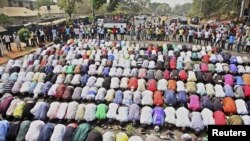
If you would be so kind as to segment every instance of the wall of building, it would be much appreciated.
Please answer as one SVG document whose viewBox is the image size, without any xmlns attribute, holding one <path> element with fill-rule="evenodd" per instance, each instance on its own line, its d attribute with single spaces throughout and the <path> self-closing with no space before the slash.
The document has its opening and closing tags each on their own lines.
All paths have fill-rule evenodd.
<svg viewBox="0 0 250 141">
<path fill-rule="evenodd" d="M 15 0 L 9 0 L 9 6 L 14 7 L 25 7 L 30 9 L 34 9 L 35 5 L 34 1 L 26 1 L 28 0 L 24 1 L 20 0 L 21 1 Z"/>
<path fill-rule="evenodd" d="M 242 0 L 242 4 L 241 9 L 240 17 L 245 17 L 249 15 L 250 5 L 250 0 Z"/>
<path fill-rule="evenodd" d="M 0 0 L 0 8 L 7 6 L 8 6 L 8 0 Z"/>
</svg>

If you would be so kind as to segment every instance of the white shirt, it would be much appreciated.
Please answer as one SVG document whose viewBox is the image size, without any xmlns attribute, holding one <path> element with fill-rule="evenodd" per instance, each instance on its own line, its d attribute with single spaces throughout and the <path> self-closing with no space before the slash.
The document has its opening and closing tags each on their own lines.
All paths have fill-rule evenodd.
<svg viewBox="0 0 250 141">
<path fill-rule="evenodd" d="M 191 122 L 189 116 L 190 113 L 189 112 L 185 107 L 181 107 L 177 109 L 176 112 L 176 126 L 179 127 L 189 127 L 191 126 Z"/>
<path fill-rule="evenodd" d="M 59 85 L 60 84 L 53 84 L 49 90 L 48 93 L 49 96 L 54 96 L 56 94 L 56 90 Z"/>
<path fill-rule="evenodd" d="M 82 99 L 86 99 L 88 92 L 90 88 L 89 86 L 85 86 L 82 90 L 81 97 Z"/>
<path fill-rule="evenodd" d="M 60 103 L 58 102 L 52 102 L 50 105 L 49 109 L 47 113 L 47 117 L 50 119 L 55 119 L 56 117 L 57 112 L 60 105 Z"/>
<path fill-rule="evenodd" d="M 21 93 L 28 92 L 29 88 L 31 84 L 31 82 L 29 81 L 25 81 L 22 85 L 20 91 Z"/>
<path fill-rule="evenodd" d="M 167 90 L 167 80 L 165 79 L 160 79 L 157 84 L 157 89 L 163 91 Z M 146 81 L 144 79 L 142 80 Z M 147 82 L 145 82 L 145 83 L 146 83 Z"/>
<path fill-rule="evenodd" d="M 205 38 L 208 39 L 209 37 L 209 32 L 207 31 L 205 31 Z"/>
<path fill-rule="evenodd" d="M 58 109 L 56 117 L 58 119 L 63 119 L 66 113 L 68 107 L 68 103 L 64 102 L 65 103 L 61 103 Z"/>
<path fill-rule="evenodd" d="M 33 91 L 34 94 L 40 94 L 42 89 L 44 85 L 44 83 L 42 82 L 38 82 L 34 90 Z"/>
<path fill-rule="evenodd" d="M 78 102 L 74 101 L 70 102 L 68 105 L 67 112 L 65 117 L 66 119 L 70 119 L 70 120 L 75 118 L 75 117 L 79 103 L 78 105 Z"/>
<path fill-rule="evenodd" d="M 223 87 L 221 85 L 217 84 L 216 84 L 214 88 L 215 90 L 215 97 L 225 97 L 225 93 Z"/>
<path fill-rule="evenodd" d="M 79 74 L 75 74 L 71 82 L 71 84 L 76 85 L 80 84 L 81 75 Z"/>
<path fill-rule="evenodd" d="M 104 78 L 100 77 L 98 77 L 95 84 L 95 87 L 102 87 L 103 81 L 104 83 Z"/>
<path fill-rule="evenodd" d="M 167 123 L 174 124 L 175 126 L 176 122 L 175 113 L 176 112 L 174 108 L 172 107 L 167 107 L 167 109 L 166 107 L 164 111 L 166 116 L 165 121 Z"/>
<path fill-rule="evenodd" d="M 114 67 L 112 67 L 109 72 L 109 76 L 112 77 L 116 75 L 116 70 L 118 70 Z"/>
<path fill-rule="evenodd" d="M 7 35 L 6 35 L 4 37 L 3 35 L 3 39 L 6 41 L 4 42 L 12 42 L 10 40 L 11 36 Z"/>
<path fill-rule="evenodd" d="M 125 68 L 123 71 L 123 76 L 128 77 L 130 76 L 131 69 L 129 68 Z"/>
<path fill-rule="evenodd" d="M 104 96 L 105 98 L 106 92 L 107 92 L 105 88 L 101 87 L 102 88 L 99 88 L 95 97 L 96 102 L 97 101 L 101 100 L 99 101 L 104 101 Z"/>
<path fill-rule="evenodd" d="M 117 116 L 116 115 L 118 107 L 118 104 L 114 103 L 110 103 L 109 106 L 109 108 L 107 114 L 107 118 L 114 119 L 116 119 Z"/>
<path fill-rule="evenodd" d="M 27 132 L 25 136 L 25 140 L 28 141 L 36 141 L 38 139 L 41 129 L 45 124 L 43 121 L 39 120 L 36 120 L 32 122 L 31 123 Z"/>
<path fill-rule="evenodd" d="M 96 105 L 92 103 L 89 104 L 88 103 L 85 107 L 85 111 L 84 118 L 86 121 L 91 121 L 95 120 Z"/>
<path fill-rule="evenodd" d="M 124 77 L 121 79 L 120 88 L 126 89 L 128 86 L 128 80 L 130 80 L 126 77 Z"/>
<path fill-rule="evenodd" d="M 248 115 L 244 115 L 241 117 L 244 122 L 244 125 L 250 125 L 250 116 Z"/>
<path fill-rule="evenodd" d="M 120 81 L 118 77 L 114 77 L 110 79 L 112 80 L 111 81 L 110 88 L 113 89 L 119 88 L 119 85 Z"/>
<path fill-rule="evenodd" d="M 140 122 L 141 124 L 145 124 L 150 125 L 153 121 L 152 115 L 153 111 L 153 109 L 152 108 L 148 106 L 144 106 L 141 110 Z"/>
<path fill-rule="evenodd" d="M 139 79 L 138 82 L 138 86 L 137 91 L 142 91 L 146 90 L 145 84 L 146 86 L 146 81 L 143 79 Z"/>
<path fill-rule="evenodd" d="M 203 121 L 203 124 L 206 126 L 210 125 L 214 125 L 215 123 L 215 121 L 213 117 L 213 113 L 210 109 L 204 108 L 201 112 L 202 117 Z"/>
<path fill-rule="evenodd" d="M 201 95 L 205 95 L 206 93 L 206 91 L 204 83 L 199 82 L 199 83 L 196 84 L 197 89 L 197 93 Z"/>
<path fill-rule="evenodd" d="M 237 109 L 237 113 L 241 115 L 246 114 L 248 114 L 248 110 L 247 110 L 245 101 L 241 99 L 236 99 L 238 100 L 235 100 L 236 107 Z"/>
<path fill-rule="evenodd" d="M 62 124 L 57 124 L 54 128 L 54 130 L 51 136 L 50 141 L 61 141 L 63 138 L 64 134 L 66 130 L 66 126 Z"/>
<path fill-rule="evenodd" d="M 177 92 L 183 91 L 187 90 L 185 88 L 184 82 L 183 84 L 183 81 L 178 81 L 176 82 L 177 86 Z"/>
<path fill-rule="evenodd" d="M 116 120 L 120 121 L 121 122 L 127 122 L 128 120 L 128 116 L 129 108 L 126 106 L 121 106 L 123 107 L 119 107 L 118 112 L 118 114 L 116 116 Z"/>
<path fill-rule="evenodd" d="M 142 99 L 141 104 L 144 105 L 153 105 L 153 100 L 152 95 L 153 97 L 153 92 L 148 90 L 146 90 L 142 92 Z"/>
<path fill-rule="evenodd" d="M 103 141 L 115 141 L 115 134 L 112 132 L 108 131 L 104 133 L 103 136 Z"/>
</svg>

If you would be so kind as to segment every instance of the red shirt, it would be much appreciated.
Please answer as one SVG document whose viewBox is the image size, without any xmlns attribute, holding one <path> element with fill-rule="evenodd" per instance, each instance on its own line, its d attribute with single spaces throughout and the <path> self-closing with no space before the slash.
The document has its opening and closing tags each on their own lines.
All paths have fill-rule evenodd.
<svg viewBox="0 0 250 141">
<path fill-rule="evenodd" d="M 221 111 L 216 111 L 213 113 L 213 117 L 215 121 L 215 125 L 226 125 L 226 121 L 225 114 Z"/>
</svg>

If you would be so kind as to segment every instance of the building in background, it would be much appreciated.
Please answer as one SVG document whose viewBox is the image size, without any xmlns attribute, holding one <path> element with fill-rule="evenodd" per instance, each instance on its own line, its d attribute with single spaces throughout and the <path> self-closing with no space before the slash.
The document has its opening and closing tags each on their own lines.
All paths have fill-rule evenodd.
<svg viewBox="0 0 250 141">
<path fill-rule="evenodd" d="M 25 7 L 29 9 L 34 9 L 35 8 L 35 4 L 36 0 L 8 0 L 8 6 L 11 7 Z"/>
<path fill-rule="evenodd" d="M 0 0 L 0 8 L 7 6 L 8 6 L 8 0 Z"/>
<path fill-rule="evenodd" d="M 241 10 L 240 13 L 240 17 L 243 18 L 248 18 L 250 15 L 250 0 L 242 0 Z"/>
</svg>

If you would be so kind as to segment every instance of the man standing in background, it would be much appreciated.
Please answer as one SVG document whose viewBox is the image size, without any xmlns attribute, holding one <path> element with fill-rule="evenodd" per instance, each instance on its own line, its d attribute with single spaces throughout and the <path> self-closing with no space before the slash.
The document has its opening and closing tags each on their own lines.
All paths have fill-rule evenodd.
<svg viewBox="0 0 250 141">
<path fill-rule="evenodd" d="M 7 51 L 12 51 L 11 46 L 11 36 L 9 35 L 4 35 L 3 38 L 5 40 L 5 44 Z"/>
<path fill-rule="evenodd" d="M 15 33 L 17 32 L 14 32 L 13 37 L 14 40 L 16 44 L 17 49 L 20 50 L 21 50 L 21 47 L 20 38 L 18 34 Z"/>
</svg>

